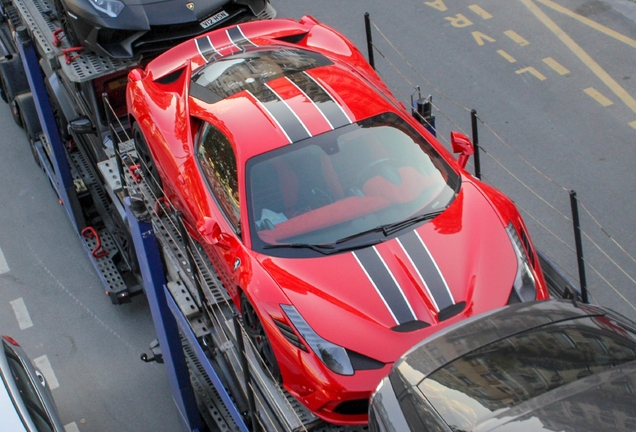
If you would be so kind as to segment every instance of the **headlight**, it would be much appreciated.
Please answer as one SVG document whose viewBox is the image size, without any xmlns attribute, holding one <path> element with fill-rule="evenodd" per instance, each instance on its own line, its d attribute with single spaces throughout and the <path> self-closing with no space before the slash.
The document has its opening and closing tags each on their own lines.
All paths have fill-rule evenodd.
<svg viewBox="0 0 636 432">
<path fill-rule="evenodd" d="M 91 0 L 90 3 L 99 11 L 104 13 L 110 17 L 115 18 L 119 15 L 124 8 L 124 4 L 120 1 L 116 0 Z"/>
<path fill-rule="evenodd" d="M 352 364 L 345 349 L 322 338 L 314 331 L 299 313 L 294 306 L 288 305 L 281 305 L 281 307 L 294 326 L 314 352 L 329 369 L 336 373 L 343 375 L 353 375 L 354 371 Z"/>
<path fill-rule="evenodd" d="M 524 301 L 531 301 L 536 299 L 536 282 L 533 274 L 530 265 L 525 249 L 513 224 L 510 222 L 507 227 L 506 230 L 510 239 L 517 258 L 517 270 L 513 286 L 513 290 L 517 295 L 519 300 Z M 510 302 L 514 302 L 514 294 L 511 294 Z"/>
</svg>

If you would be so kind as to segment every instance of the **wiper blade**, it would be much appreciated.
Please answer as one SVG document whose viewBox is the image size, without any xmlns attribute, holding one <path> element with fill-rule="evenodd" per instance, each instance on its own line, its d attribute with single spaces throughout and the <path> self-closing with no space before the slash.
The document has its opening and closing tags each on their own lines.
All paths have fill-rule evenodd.
<svg viewBox="0 0 636 432">
<path fill-rule="evenodd" d="M 388 224 L 383 226 L 383 231 L 386 236 L 388 236 L 396 232 L 420 222 L 432 219 L 442 213 L 445 209 L 433 212 L 417 215 L 409 218 L 392 224 Z"/>
<path fill-rule="evenodd" d="M 283 243 L 279 244 L 268 244 L 263 246 L 263 249 L 293 248 L 303 249 L 310 249 L 323 254 L 328 254 L 334 250 L 335 246 L 332 244 L 316 244 L 294 243 Z"/>
<path fill-rule="evenodd" d="M 442 213 L 445 209 L 415 216 L 395 223 L 378 226 L 340 239 L 335 242 L 335 246 L 375 232 L 382 232 L 385 237 L 414 224 L 431 219 Z M 375 241 L 376 244 L 384 240 L 384 239 Z"/>
<path fill-rule="evenodd" d="M 349 241 L 366 235 L 371 233 L 378 232 L 383 232 L 384 234 L 384 230 L 385 226 L 378 226 L 374 228 L 373 228 L 345 237 L 339 239 L 335 241 L 335 244 L 338 245 Z"/>
</svg>

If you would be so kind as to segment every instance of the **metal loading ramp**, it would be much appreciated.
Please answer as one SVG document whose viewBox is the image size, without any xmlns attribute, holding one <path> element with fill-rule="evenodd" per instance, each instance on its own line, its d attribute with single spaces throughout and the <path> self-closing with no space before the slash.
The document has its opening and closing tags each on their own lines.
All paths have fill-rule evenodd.
<svg viewBox="0 0 636 432">
<path fill-rule="evenodd" d="M 221 430 L 262 430 L 270 432 L 296 431 L 345 432 L 367 431 L 367 427 L 345 427 L 327 424 L 310 412 L 275 381 L 254 348 L 244 328 L 237 317 L 237 311 L 208 257 L 200 246 L 192 238 L 183 238 L 182 233 L 186 232 L 179 224 L 178 216 L 162 198 L 158 203 L 146 181 L 136 182 L 128 170 L 124 169 L 125 187 L 141 212 L 137 215 L 149 222 L 156 237 L 164 265 L 167 281 L 164 289 L 168 296 L 167 301 L 178 324 L 190 378 L 201 414 L 207 423 L 211 421 Z M 129 141 L 120 144 L 123 161 L 138 161 L 137 155 Z M 248 398 L 249 392 L 253 392 L 255 412 L 254 418 L 260 429 L 247 428 L 250 418 Z M 236 328 L 241 328 L 246 358 L 242 358 Z M 242 361 L 246 361 L 249 371 L 249 384 L 246 383 Z M 240 421 L 236 421 L 233 411 L 239 412 Z M 139 259 L 143 260 L 143 254 L 138 249 Z M 130 225 L 136 221 L 129 220 Z"/>
</svg>

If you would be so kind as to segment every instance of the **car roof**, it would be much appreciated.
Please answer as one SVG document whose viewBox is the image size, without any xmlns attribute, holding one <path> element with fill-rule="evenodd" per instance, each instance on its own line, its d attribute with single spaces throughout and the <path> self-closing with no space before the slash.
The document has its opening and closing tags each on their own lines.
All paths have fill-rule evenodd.
<svg viewBox="0 0 636 432">
<path fill-rule="evenodd" d="M 562 300 L 547 300 L 522 303 L 511 305 L 469 318 L 436 333 L 421 342 L 403 355 L 403 357 L 395 364 L 409 384 L 414 385 L 439 368 L 468 353 L 498 340 L 535 328 L 552 323 L 590 316 L 606 315 L 606 311 L 599 307 L 591 305 Z M 437 355 L 442 351 L 444 356 Z"/>
<path fill-rule="evenodd" d="M 239 159 L 246 160 L 252 157 L 353 122 L 385 112 L 399 112 L 395 100 L 358 50 L 340 34 L 307 16 L 298 22 L 285 19 L 243 24 L 222 30 L 217 30 L 184 43 L 153 60 L 146 67 L 147 76 L 159 89 L 181 87 L 182 98 L 188 93 L 188 110 L 190 115 L 211 123 L 232 140 Z M 257 82 L 234 94 L 213 95 L 209 90 L 206 96 L 194 81 L 188 82 L 190 74 L 194 77 L 204 69 L 216 64 L 257 56 L 269 53 L 292 56 L 316 60 L 309 67 L 301 61 L 274 64 L 260 75 L 253 75 Z M 249 79 L 238 74 L 229 80 L 224 77 L 222 85 L 227 87 L 242 86 L 241 79 Z M 251 127 L 246 127 L 247 118 Z"/>
</svg>

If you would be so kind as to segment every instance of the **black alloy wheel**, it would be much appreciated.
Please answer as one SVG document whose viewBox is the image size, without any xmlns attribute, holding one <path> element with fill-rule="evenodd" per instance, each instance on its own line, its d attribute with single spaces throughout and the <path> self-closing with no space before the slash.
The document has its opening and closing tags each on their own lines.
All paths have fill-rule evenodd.
<svg viewBox="0 0 636 432">
<path fill-rule="evenodd" d="M 244 327 L 252 343 L 253 348 L 256 350 L 261 360 L 270 373 L 275 382 L 282 383 L 282 376 L 270 342 L 265 332 L 264 327 L 256 311 L 244 293 L 241 296 L 241 309 Z"/>
</svg>

